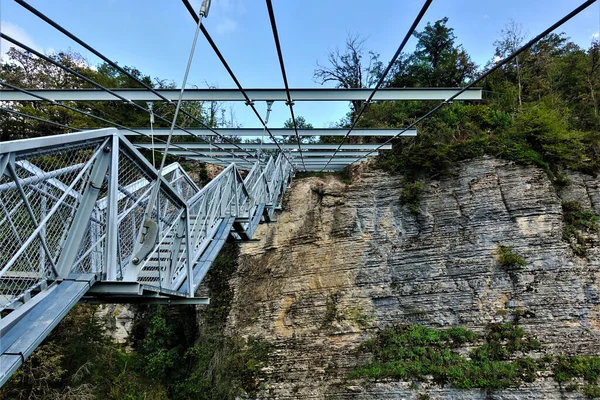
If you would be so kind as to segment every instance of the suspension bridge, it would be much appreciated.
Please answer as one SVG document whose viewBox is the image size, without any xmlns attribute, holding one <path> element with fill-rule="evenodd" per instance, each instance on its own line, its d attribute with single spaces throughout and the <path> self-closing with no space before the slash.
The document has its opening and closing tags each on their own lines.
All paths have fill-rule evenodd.
<svg viewBox="0 0 600 400">
<path fill-rule="evenodd" d="M 463 88 L 381 89 L 384 79 L 432 2 L 427 0 L 374 89 L 297 89 L 289 88 L 271 0 L 266 1 L 284 84 L 282 89 L 244 89 L 202 23 L 211 2 L 204 1 L 199 13 L 183 0 L 197 26 L 196 37 L 202 32 L 238 88 L 184 90 L 186 77 L 181 89 L 156 90 L 23 0 L 14 1 L 140 85 L 141 89 L 110 89 L 1 32 L 0 38 L 22 48 L 90 84 L 94 89 L 74 90 L 23 88 L 0 80 L 1 110 L 19 118 L 34 118 L 75 132 L 0 143 L 0 385 L 4 383 L 77 303 L 208 304 L 209 300 L 194 295 L 225 242 L 250 241 L 260 223 L 273 223 L 275 212 L 282 209 L 282 199 L 297 171 L 337 171 L 392 147 L 392 140 L 402 136 L 415 136 L 417 124 L 446 104 L 459 100 L 481 100 L 482 90 L 473 86 L 544 36 L 594 2 L 588 1 Z M 355 124 L 372 101 L 439 100 L 440 104 L 403 129 L 361 129 Z M 351 126 L 345 129 L 298 129 L 294 112 L 296 101 L 359 101 L 363 104 Z M 224 129 L 211 127 L 180 107 L 182 101 L 240 101 L 253 109 L 261 128 Z M 123 101 L 169 124 L 172 128 L 127 127 L 71 105 L 78 101 Z M 109 128 L 82 131 L 14 109 L 15 102 L 47 102 L 103 123 Z M 222 166 L 222 172 L 201 188 L 179 163 L 165 164 L 167 154 Z M 294 127 L 290 129 L 275 129 L 268 127 L 268 112 L 263 119 L 255 104 L 262 102 L 283 102 L 289 108 Z M 139 102 L 162 102 L 175 107 L 175 117 L 170 121 Z M 202 128 L 188 128 L 175 124 L 178 111 L 198 123 Z M 264 143 L 238 143 L 230 137 L 256 138 L 266 133 L 271 141 Z M 305 137 L 341 137 L 337 144 L 307 143 Z M 143 151 L 164 152 L 160 168 L 148 161 Z M 351 136 L 374 138 L 370 143 L 347 143 Z M 186 141 L 172 141 L 173 136 L 186 137 Z"/>
</svg>

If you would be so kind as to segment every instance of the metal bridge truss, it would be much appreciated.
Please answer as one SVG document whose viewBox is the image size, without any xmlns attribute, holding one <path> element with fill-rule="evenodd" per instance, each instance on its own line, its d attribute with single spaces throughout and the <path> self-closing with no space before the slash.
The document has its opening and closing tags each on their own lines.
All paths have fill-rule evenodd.
<svg viewBox="0 0 600 400">
<path fill-rule="evenodd" d="M 244 178 L 235 164 L 230 165 L 204 187 L 199 188 L 177 162 L 167 166 L 158 180 L 158 172 L 117 129 L 109 128 L 70 134 L 5 142 L 0 147 L 0 386 L 78 301 L 206 304 L 209 299 L 193 297 L 195 292 L 226 240 L 250 240 L 260 222 L 270 222 L 293 175 L 292 165 L 280 154 L 264 163 L 256 162 Z M 155 184 L 160 184 L 156 205 L 148 218 L 143 217 Z"/>
</svg>

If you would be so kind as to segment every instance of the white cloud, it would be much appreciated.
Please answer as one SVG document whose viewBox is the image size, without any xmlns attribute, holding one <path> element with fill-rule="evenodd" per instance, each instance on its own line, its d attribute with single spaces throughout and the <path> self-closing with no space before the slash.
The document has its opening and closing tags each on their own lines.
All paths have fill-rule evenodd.
<svg viewBox="0 0 600 400">
<path fill-rule="evenodd" d="M 495 56 L 493 60 L 494 63 L 496 63 L 502 60 L 503 58 L 499 56 Z"/>
<path fill-rule="evenodd" d="M 225 35 L 233 32 L 237 30 L 238 26 L 238 23 L 234 20 L 230 18 L 226 17 L 225 16 L 216 26 L 216 30 L 217 34 L 221 35 Z"/>
<path fill-rule="evenodd" d="M 12 22 L 2 20 L 4 21 L 0 21 L 0 29 L 3 33 L 20 42 L 38 51 L 42 52 L 43 50 L 40 45 L 39 47 L 27 32 L 22 28 L 18 25 Z M 19 47 L 3 39 L 0 39 L 0 58 L 4 58 L 4 56 L 8 51 L 12 47 Z"/>
<path fill-rule="evenodd" d="M 591 39 L 595 39 L 600 38 L 600 32 L 596 32 L 591 35 Z"/>
<path fill-rule="evenodd" d="M 208 24 L 214 23 L 215 33 L 221 36 L 230 34 L 238 30 L 239 26 L 239 22 L 243 16 L 247 12 L 245 0 L 213 0 L 210 10 L 208 19 L 209 23 Z M 195 0 L 199 4 L 202 0 Z"/>
</svg>

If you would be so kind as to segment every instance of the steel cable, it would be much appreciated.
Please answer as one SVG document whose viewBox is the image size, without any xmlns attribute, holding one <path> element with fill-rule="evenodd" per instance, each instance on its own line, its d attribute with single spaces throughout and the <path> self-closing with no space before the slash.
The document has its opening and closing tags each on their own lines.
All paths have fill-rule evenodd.
<svg viewBox="0 0 600 400">
<path fill-rule="evenodd" d="M 521 47 L 486 71 L 473 81 L 453 95 L 438 105 L 409 125 L 375 149 L 368 152 L 364 157 L 378 151 L 382 147 L 388 144 L 402 134 L 430 116 L 445 105 L 450 103 L 463 93 L 509 62 L 523 52 L 528 49 L 544 37 L 574 17 L 595 2 L 597 0 L 588 0 L 555 23 Z M 353 162 L 360 160 L 359 158 Z"/>
<path fill-rule="evenodd" d="M 107 88 L 82 74 L 41 53 L 30 47 L 5 34 L 0 32 L 0 37 L 18 46 L 40 58 L 56 66 L 94 86 L 145 112 L 155 116 L 164 122 L 171 123 L 171 122 L 162 116 L 158 115 L 138 104 L 120 95 L 111 89 Z M 197 138 L 206 143 L 208 143 L 206 140 L 199 136 L 195 135 L 191 132 L 176 124 L 177 127 L 191 136 Z M 243 149 L 236 145 L 236 147 L 245 152 L 250 156 L 253 157 L 251 153 Z M 227 150 L 221 148 L 215 144 L 215 146 L 224 151 L 227 152 Z M 214 130 L 210 129 L 210 131 L 215 132 Z M 233 155 L 230 151 L 229 153 Z"/>
<path fill-rule="evenodd" d="M 372 92 L 364 103 L 356 117 L 354 119 L 351 126 L 339 145 L 327 162 L 321 171 L 325 170 L 325 169 L 333 159 L 335 155 L 341 148 L 358 122 L 358 121 L 369 105 L 377 91 L 384 82 L 387 75 L 416 29 L 422 18 L 431 4 L 433 0 L 426 0 L 423 6 L 405 36 L 393 57 L 387 67 L 382 74 Z"/>
<path fill-rule="evenodd" d="M 201 30 L 208 42 L 236 85 L 246 101 L 246 105 L 250 106 L 256 116 L 262 125 L 285 158 L 290 161 L 281 147 L 267 126 L 267 125 L 256 108 L 253 101 L 249 97 L 227 62 L 205 27 L 202 24 Z M 197 24 L 199 18 L 195 13 L 193 8 L 189 1 L 190 0 L 182 0 L 182 1 Z M 23 0 L 15 0 L 19 2 Z"/>
<path fill-rule="evenodd" d="M 33 7 L 23 0 L 15 0 L 15 2 L 23 7 L 77 43 L 92 53 L 129 78 L 133 80 L 147 90 L 151 91 L 151 92 L 162 100 L 174 106 L 173 102 L 161 94 L 156 90 L 120 66 L 115 62 L 111 60 L 79 38 L 51 19 Z M 235 143 L 224 137 L 215 130 L 185 110 L 181 110 L 185 115 L 191 118 L 205 128 L 211 131 L 223 140 L 237 147 L 241 150 L 245 151 Z M 248 152 L 251 157 L 253 155 Z"/>
<path fill-rule="evenodd" d="M 280 66 L 285 87 L 287 100 L 286 103 L 289 107 L 293 123 L 301 159 L 304 168 L 306 171 L 306 167 L 301 146 L 301 141 L 298 133 L 298 129 L 293 107 L 294 104 L 291 96 L 287 78 L 279 37 L 273 8 L 271 0 L 267 0 L 266 2 L 269 14 L 270 21 L 273 33 Z"/>
</svg>

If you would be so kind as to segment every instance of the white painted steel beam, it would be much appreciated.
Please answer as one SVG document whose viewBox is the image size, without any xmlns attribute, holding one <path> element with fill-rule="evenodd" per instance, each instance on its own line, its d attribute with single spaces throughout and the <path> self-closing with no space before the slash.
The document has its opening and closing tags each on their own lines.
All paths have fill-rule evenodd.
<svg viewBox="0 0 600 400">
<path fill-rule="evenodd" d="M 214 130 L 224 136 L 259 137 L 264 134 L 263 128 L 218 128 Z M 348 129 L 328 128 L 320 128 L 318 129 L 298 129 L 299 136 L 344 136 L 348 133 Z M 351 131 L 350 136 L 380 136 L 391 137 L 397 135 L 403 128 L 397 128 L 395 129 L 355 129 Z M 154 128 L 153 132 L 147 128 L 131 128 L 137 132 L 124 131 L 125 136 L 136 136 L 140 134 L 147 136 L 154 134 L 154 136 L 169 136 L 169 128 Z M 190 128 L 185 130 L 175 129 L 173 134 L 182 136 L 191 134 L 198 136 L 217 136 L 212 130 L 204 129 Z M 269 128 L 270 132 L 275 136 L 296 136 L 295 129 L 276 128 Z M 415 129 L 410 129 L 399 136 L 417 136 L 417 130 Z"/>
<path fill-rule="evenodd" d="M 316 164 L 325 166 L 330 157 L 324 157 L 322 158 L 308 159 L 304 158 L 304 162 L 298 158 L 291 160 L 294 164 L 302 166 L 303 164 L 308 165 L 312 165 Z M 236 158 L 231 157 L 227 158 L 220 158 L 221 162 L 236 163 L 250 163 L 257 161 L 254 158 L 246 160 L 242 158 Z M 357 157 L 339 158 L 336 157 L 332 159 L 331 163 L 338 164 L 349 164 L 357 160 Z M 185 158 L 196 160 L 207 163 L 215 163 L 214 159 L 209 157 L 193 156 L 190 155 Z M 360 159 L 366 159 L 365 157 Z"/>
<path fill-rule="evenodd" d="M 307 88 L 303 89 L 290 89 L 292 101 L 357 101 L 366 100 L 372 92 L 371 88 L 357 89 Z M 400 88 L 396 89 L 379 89 L 375 94 L 373 101 L 392 100 L 446 100 L 460 90 L 459 88 Z M 123 101 L 108 92 L 96 89 L 36 89 L 29 92 L 57 101 Z M 186 89 L 183 95 L 183 101 L 247 101 L 238 89 Z M 252 101 L 287 101 L 285 89 L 244 89 Z M 132 101 L 162 101 L 157 95 L 145 89 L 112 89 L 114 93 Z M 40 101 L 40 99 L 18 91 L 10 90 L 0 90 L 0 101 Z M 479 87 L 466 91 L 454 100 L 482 100 L 482 91 Z M 157 89 L 156 91 L 168 99 L 174 101 L 178 99 L 181 89 Z"/>
<path fill-rule="evenodd" d="M 336 152 L 330 151 L 303 151 L 302 155 L 305 159 L 330 157 L 334 155 L 341 158 L 346 157 L 352 157 L 354 158 L 367 156 L 374 153 L 371 151 L 340 151 Z M 223 159 L 233 155 L 239 158 L 253 158 L 246 152 L 239 151 L 227 152 L 223 152 L 218 150 L 209 152 L 203 152 L 204 157 L 217 157 Z M 176 156 L 202 157 L 197 152 L 182 150 L 169 150 L 169 154 Z"/>
<path fill-rule="evenodd" d="M 258 149 L 269 150 L 278 150 L 278 145 L 271 143 L 266 143 L 261 145 L 260 143 L 241 143 L 236 145 L 219 143 L 218 145 L 221 149 L 232 150 L 241 148 L 247 150 L 254 150 Z M 344 143 L 339 150 L 391 150 L 393 145 L 389 144 L 384 145 L 375 143 L 359 144 L 354 144 Z M 209 143 L 185 142 L 178 142 L 177 145 L 193 150 L 218 150 L 213 143 L 212 147 Z M 340 144 L 301 144 L 302 151 L 311 150 L 336 150 Z M 134 143 L 135 147 L 147 149 L 163 150 L 166 145 L 162 143 L 155 143 L 154 146 L 150 143 Z M 292 150 L 292 154 L 298 151 L 298 144 L 278 144 L 283 150 Z"/>
</svg>

